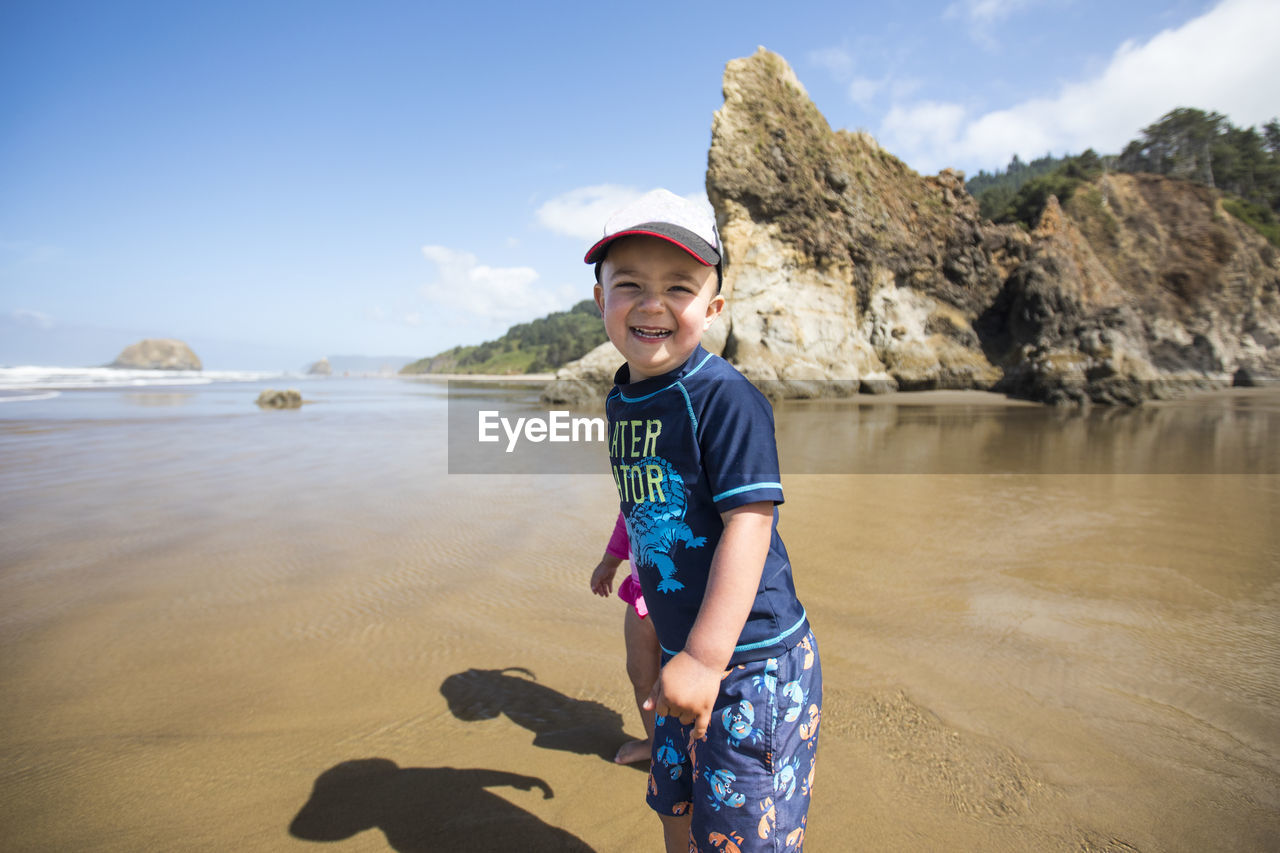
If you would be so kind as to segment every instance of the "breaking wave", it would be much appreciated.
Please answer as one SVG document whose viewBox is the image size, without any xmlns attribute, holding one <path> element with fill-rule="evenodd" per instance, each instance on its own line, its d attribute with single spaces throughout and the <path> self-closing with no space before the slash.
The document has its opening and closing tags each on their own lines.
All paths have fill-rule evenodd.
<svg viewBox="0 0 1280 853">
<path fill-rule="evenodd" d="M 282 376 L 281 372 L 261 371 L 217 371 L 145 370 L 104 367 L 71 367 L 20 366 L 16 367 L 0 367 L 0 391 L 58 390 L 145 387 L 164 387 L 206 385 L 218 382 L 249 382 Z M 32 396 L 6 398 L 6 401 L 38 399 Z"/>
</svg>

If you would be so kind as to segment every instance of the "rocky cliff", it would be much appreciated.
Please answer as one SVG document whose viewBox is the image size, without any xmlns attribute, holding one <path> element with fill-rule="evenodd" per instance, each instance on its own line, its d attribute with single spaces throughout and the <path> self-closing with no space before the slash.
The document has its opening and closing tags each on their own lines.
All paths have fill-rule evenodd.
<svg viewBox="0 0 1280 853">
<path fill-rule="evenodd" d="M 139 369 L 189 370 L 202 371 L 202 363 L 188 345 L 181 341 L 172 339 L 145 339 L 125 348 L 109 366 L 118 368 Z"/>
<path fill-rule="evenodd" d="M 724 285 L 729 308 L 706 341 L 753 380 L 780 380 L 772 388 L 796 396 L 858 390 L 969 388 L 992 389 L 1051 403 L 1136 403 L 1188 387 L 1250 382 L 1280 375 L 1280 256 L 1263 238 L 1224 211 L 1218 192 L 1197 185 L 1145 175 L 1109 175 L 1076 192 L 1064 208 L 1051 199 L 1033 232 L 982 220 L 957 171 L 921 177 L 863 133 L 832 131 L 783 58 L 764 50 L 726 65 L 723 106 L 714 116 L 706 185 L 730 255 Z M 547 391 L 548 398 L 576 402 L 601 384 L 606 353 L 596 353 L 562 370 Z"/>
</svg>

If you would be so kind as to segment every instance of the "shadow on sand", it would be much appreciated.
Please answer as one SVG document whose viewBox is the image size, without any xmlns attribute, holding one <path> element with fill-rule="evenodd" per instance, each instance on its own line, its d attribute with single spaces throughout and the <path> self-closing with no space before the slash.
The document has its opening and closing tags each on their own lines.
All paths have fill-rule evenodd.
<svg viewBox="0 0 1280 853">
<path fill-rule="evenodd" d="M 539 747 L 597 756 L 611 763 L 619 747 L 630 738 L 623 731 L 621 714 L 598 702 L 571 698 L 538 683 L 533 673 L 521 666 L 497 670 L 471 669 L 448 677 L 439 688 L 454 716 L 463 721 L 489 720 L 504 714 L 514 723 L 534 733 L 533 744 Z M 647 772 L 647 766 L 629 765 Z"/>
<path fill-rule="evenodd" d="M 290 824 L 289 833 L 300 840 L 320 842 L 342 841 L 368 829 L 380 828 L 391 848 L 400 853 L 424 853 L 428 851 L 592 851 L 591 847 L 572 834 L 548 824 L 485 788 L 507 786 L 525 790 L 540 789 L 547 800 L 553 796 L 551 788 L 542 779 L 494 770 L 441 768 L 401 768 L 384 757 L 345 761 L 322 773 L 316 780 L 311 796 Z"/>
</svg>

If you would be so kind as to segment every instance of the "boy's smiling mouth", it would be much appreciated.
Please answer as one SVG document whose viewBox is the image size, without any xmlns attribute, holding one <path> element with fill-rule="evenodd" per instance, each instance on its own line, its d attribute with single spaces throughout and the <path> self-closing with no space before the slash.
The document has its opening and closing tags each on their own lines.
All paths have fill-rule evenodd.
<svg viewBox="0 0 1280 853">
<path fill-rule="evenodd" d="M 656 341 L 664 339 L 668 337 L 672 334 L 672 330 L 653 327 L 633 326 L 629 328 L 633 335 L 643 340 L 648 341 Z"/>
</svg>

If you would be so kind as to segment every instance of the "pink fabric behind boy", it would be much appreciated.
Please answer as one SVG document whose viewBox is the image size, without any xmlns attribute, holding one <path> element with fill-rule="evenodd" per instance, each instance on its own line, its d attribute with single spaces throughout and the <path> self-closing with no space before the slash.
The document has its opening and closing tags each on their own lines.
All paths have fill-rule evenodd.
<svg viewBox="0 0 1280 853">
<path fill-rule="evenodd" d="M 641 619 L 647 618 L 648 610 L 644 600 L 634 562 L 629 561 L 630 574 L 619 586 L 617 595 L 631 605 Z M 620 512 L 612 535 L 606 549 L 607 553 L 622 560 L 629 560 L 629 542 L 624 515 Z"/>
</svg>

